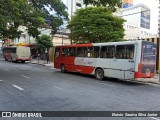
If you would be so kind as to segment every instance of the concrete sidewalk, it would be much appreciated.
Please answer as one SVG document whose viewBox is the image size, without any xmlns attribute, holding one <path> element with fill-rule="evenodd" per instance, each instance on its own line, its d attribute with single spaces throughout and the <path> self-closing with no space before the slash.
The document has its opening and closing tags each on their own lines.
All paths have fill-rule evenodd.
<svg viewBox="0 0 160 120">
<path fill-rule="evenodd" d="M 54 67 L 54 64 L 51 60 L 48 64 L 47 61 L 48 60 L 43 60 L 33 59 L 31 61 L 32 64 L 37 64 L 47 66 Z"/>
<path fill-rule="evenodd" d="M 160 74 L 155 74 L 155 77 L 153 78 L 144 78 L 146 79 L 142 78 L 141 78 L 137 80 L 131 80 L 137 82 L 149 83 L 160 84 L 159 75 Z M 54 63 L 50 61 L 51 62 L 47 64 L 47 61 L 45 60 L 32 59 L 31 62 L 33 64 L 37 64 L 47 66 L 54 67 Z"/>
</svg>

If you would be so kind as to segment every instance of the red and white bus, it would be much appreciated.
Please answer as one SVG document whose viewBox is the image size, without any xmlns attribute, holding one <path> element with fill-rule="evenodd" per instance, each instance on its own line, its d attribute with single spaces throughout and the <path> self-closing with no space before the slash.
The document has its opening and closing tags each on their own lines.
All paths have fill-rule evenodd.
<svg viewBox="0 0 160 120">
<path fill-rule="evenodd" d="M 31 57 L 31 54 L 30 47 L 24 46 L 13 46 L 9 47 L 3 47 L 2 51 L 3 49 L 3 56 L 6 61 L 20 61 L 24 63 L 26 61 L 30 61 Z"/>
<path fill-rule="evenodd" d="M 63 46 L 58 46 L 55 48 L 55 52 L 54 67 L 62 70 L 61 71 L 61 72 L 70 71 L 82 73 L 87 74 L 95 75 L 96 78 L 101 80 L 105 77 L 109 77 L 123 79 L 131 79 L 146 78 L 150 78 L 154 77 L 155 68 L 156 64 L 156 44 L 146 41 L 125 41 L 121 42 L 115 42 L 101 43 L 79 44 L 75 44 Z"/>
</svg>

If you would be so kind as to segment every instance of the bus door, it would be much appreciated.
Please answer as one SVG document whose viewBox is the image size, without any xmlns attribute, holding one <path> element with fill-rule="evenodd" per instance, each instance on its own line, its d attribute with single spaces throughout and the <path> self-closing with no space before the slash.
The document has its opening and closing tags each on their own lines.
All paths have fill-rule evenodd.
<svg viewBox="0 0 160 120">
<path fill-rule="evenodd" d="M 75 69 L 74 61 L 76 52 L 76 48 L 74 47 L 65 47 L 63 48 L 62 49 L 62 56 L 63 62 L 61 62 L 65 65 L 65 69 L 71 71 L 75 71 L 76 67 Z"/>
<path fill-rule="evenodd" d="M 134 58 L 135 50 L 135 45 L 131 44 L 133 45 L 117 45 L 116 47 L 115 58 L 111 60 L 110 72 L 111 76 L 109 77 L 112 77 L 122 79 L 132 79 L 134 78 L 135 64 Z"/>
<path fill-rule="evenodd" d="M 60 47 L 56 47 L 55 49 L 54 58 L 54 67 L 56 68 L 60 68 L 60 66 L 62 59 L 60 56 Z"/>
</svg>

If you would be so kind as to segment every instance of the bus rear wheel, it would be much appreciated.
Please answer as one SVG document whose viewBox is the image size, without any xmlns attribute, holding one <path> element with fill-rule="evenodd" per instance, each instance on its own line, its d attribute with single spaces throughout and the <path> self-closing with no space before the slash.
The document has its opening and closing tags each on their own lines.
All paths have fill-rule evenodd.
<svg viewBox="0 0 160 120">
<path fill-rule="evenodd" d="M 62 73 L 66 72 L 65 67 L 65 65 L 63 63 L 61 66 L 61 71 Z"/>
<path fill-rule="evenodd" d="M 25 63 L 24 59 L 23 61 L 22 59 L 21 63 Z"/>
<path fill-rule="evenodd" d="M 104 71 L 100 68 L 98 68 L 95 73 L 95 75 L 96 79 L 101 80 L 105 79 L 104 78 Z"/>
<path fill-rule="evenodd" d="M 6 57 L 5 56 L 5 61 L 8 61 Z"/>
</svg>

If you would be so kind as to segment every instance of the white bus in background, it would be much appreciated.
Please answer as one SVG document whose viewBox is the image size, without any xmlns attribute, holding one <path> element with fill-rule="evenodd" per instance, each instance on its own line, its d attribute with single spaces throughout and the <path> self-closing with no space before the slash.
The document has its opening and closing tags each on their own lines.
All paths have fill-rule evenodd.
<svg viewBox="0 0 160 120">
<path fill-rule="evenodd" d="M 79 44 L 75 44 L 62 46 L 58 46 L 55 48 L 55 52 L 54 67 L 62 70 L 61 71 L 61 72 L 70 71 L 82 73 L 87 74 L 95 75 L 96 78 L 101 80 L 105 77 L 109 77 L 123 79 L 132 79 L 145 78 L 149 78 L 154 77 L 156 62 L 156 44 L 146 41 L 142 41 L 138 40 L 140 41 L 129 41 L 117 42 L 99 43 Z"/>
<path fill-rule="evenodd" d="M 24 46 L 13 46 L 9 47 L 3 47 L 2 51 L 3 49 L 3 56 L 6 61 L 16 61 L 14 62 L 18 61 L 21 61 L 23 63 L 26 61 L 30 61 L 31 57 L 31 54 L 30 47 Z"/>
</svg>

